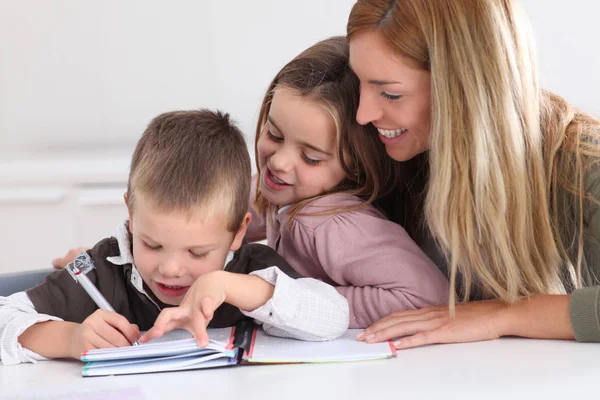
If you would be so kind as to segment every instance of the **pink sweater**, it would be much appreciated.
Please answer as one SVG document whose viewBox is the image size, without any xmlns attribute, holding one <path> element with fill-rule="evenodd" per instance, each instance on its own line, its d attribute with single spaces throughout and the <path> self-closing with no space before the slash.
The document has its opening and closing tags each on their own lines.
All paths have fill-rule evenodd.
<svg viewBox="0 0 600 400">
<path fill-rule="evenodd" d="M 447 303 L 449 294 L 449 282 L 436 266 L 415 243 L 401 226 L 389 220 L 372 205 L 359 210 L 321 216 L 298 215 L 288 224 L 287 208 L 283 208 L 273 219 L 274 225 L 268 224 L 268 219 L 258 216 L 252 208 L 253 218 L 247 233 L 248 241 L 267 240 L 267 244 L 272 247 L 301 275 L 321 280 L 335 287 L 348 300 L 350 312 L 350 328 L 365 328 L 391 312 Z M 305 207 L 300 213 L 313 213 L 337 207 L 353 206 L 362 202 L 359 198 L 345 194 L 333 194 L 317 200 Z"/>
</svg>

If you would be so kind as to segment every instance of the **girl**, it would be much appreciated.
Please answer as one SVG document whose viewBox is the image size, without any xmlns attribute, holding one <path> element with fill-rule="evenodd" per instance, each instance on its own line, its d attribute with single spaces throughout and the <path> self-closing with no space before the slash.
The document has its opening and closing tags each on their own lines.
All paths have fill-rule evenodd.
<svg viewBox="0 0 600 400">
<path fill-rule="evenodd" d="M 389 221 L 384 214 L 368 203 L 385 192 L 395 181 L 397 167 L 387 158 L 371 127 L 362 127 L 356 123 L 355 112 L 358 102 L 358 82 L 348 66 L 348 45 L 345 37 L 334 37 L 315 44 L 284 66 L 272 81 L 265 95 L 259 117 L 255 144 L 257 169 L 253 209 L 254 217 L 247 234 L 248 240 L 265 240 L 301 275 L 320 279 L 332 285 L 348 300 L 350 311 L 350 328 L 365 327 L 393 310 L 405 310 L 446 303 L 448 298 L 448 283 L 436 267 L 410 238 L 401 226 Z"/>
</svg>

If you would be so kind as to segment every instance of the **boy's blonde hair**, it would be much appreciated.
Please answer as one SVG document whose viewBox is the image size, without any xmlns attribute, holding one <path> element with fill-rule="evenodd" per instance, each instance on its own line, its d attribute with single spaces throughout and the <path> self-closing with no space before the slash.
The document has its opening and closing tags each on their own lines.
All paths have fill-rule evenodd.
<svg viewBox="0 0 600 400">
<path fill-rule="evenodd" d="M 138 142 L 132 159 L 127 192 L 129 209 L 134 211 L 137 196 L 144 196 L 160 209 L 166 211 L 184 211 L 191 214 L 200 208 L 213 207 L 208 212 L 219 213 L 227 218 L 227 229 L 235 233 L 240 227 L 247 212 L 251 180 L 251 169 L 250 160 L 243 134 L 231 121 L 228 114 L 202 109 L 191 111 L 177 111 L 164 113 L 153 119 Z"/>
<path fill-rule="evenodd" d="M 457 276 L 462 275 L 464 300 L 468 299 L 472 285 L 477 282 L 488 295 L 513 303 L 521 296 L 548 293 L 562 293 L 582 284 L 581 264 L 583 249 L 583 201 L 588 198 L 584 184 L 585 169 L 599 160 L 599 122 L 575 110 L 562 99 L 539 88 L 532 39 L 527 18 L 515 0 L 359 0 L 353 7 L 348 23 L 348 40 L 365 31 L 377 31 L 399 55 L 411 58 L 423 69 L 430 71 L 432 86 L 432 109 L 427 192 L 424 206 L 426 221 L 450 262 L 451 288 L 456 289 Z M 451 307 L 455 301 L 455 290 L 451 290 Z"/>
<path fill-rule="evenodd" d="M 301 96 L 322 104 L 332 117 L 336 128 L 338 157 L 346 176 L 337 186 L 326 192 L 299 202 L 292 207 L 288 214 L 290 220 L 308 203 L 327 194 L 344 191 L 363 198 L 365 202 L 358 207 L 366 205 L 393 187 L 397 179 L 397 167 L 394 161 L 385 156 L 385 148 L 378 138 L 376 129 L 371 126 L 361 126 L 356 121 L 356 112 L 359 100 L 359 82 L 348 66 L 349 54 L 348 42 L 344 36 L 335 36 L 319 42 L 304 51 L 283 67 L 271 82 L 264 97 L 260 111 L 256 133 L 256 144 L 262 134 L 267 121 L 274 93 L 279 88 L 293 89 Z M 257 188 L 254 206 L 259 214 L 277 209 L 262 194 L 260 190 L 261 168 L 256 152 Z M 322 212 L 327 213 L 346 211 L 350 209 L 335 209 Z"/>
</svg>

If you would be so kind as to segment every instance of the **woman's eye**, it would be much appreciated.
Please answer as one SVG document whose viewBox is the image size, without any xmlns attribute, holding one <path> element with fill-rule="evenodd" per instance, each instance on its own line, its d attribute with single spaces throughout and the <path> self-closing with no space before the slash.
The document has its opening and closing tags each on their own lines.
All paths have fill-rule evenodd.
<svg viewBox="0 0 600 400">
<path fill-rule="evenodd" d="M 268 138 L 273 141 L 279 143 L 283 142 L 283 138 L 273 135 L 270 130 L 267 129 L 266 132 Z"/>
<path fill-rule="evenodd" d="M 318 160 L 312 159 L 307 156 L 303 153 L 302 156 L 303 161 L 307 163 L 309 165 L 314 166 L 319 165 L 322 161 L 323 160 Z"/>
<path fill-rule="evenodd" d="M 391 94 L 385 92 L 381 92 L 380 95 L 386 99 L 389 100 L 396 101 L 394 100 L 398 100 L 403 96 L 399 95 Z"/>
</svg>

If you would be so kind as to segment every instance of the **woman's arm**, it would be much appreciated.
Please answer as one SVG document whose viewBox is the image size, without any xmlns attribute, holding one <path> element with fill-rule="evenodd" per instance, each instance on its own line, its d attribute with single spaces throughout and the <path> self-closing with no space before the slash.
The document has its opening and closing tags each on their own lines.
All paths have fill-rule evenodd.
<svg viewBox="0 0 600 400">
<path fill-rule="evenodd" d="M 478 341 L 492 339 L 502 336 L 516 336 L 532 338 L 559 339 L 574 339 L 585 342 L 600 342 L 600 285 L 575 290 L 571 295 L 540 295 L 522 299 L 512 306 L 495 300 L 459 304 L 456 308 L 456 315 L 451 319 L 447 306 L 427 308 L 410 312 L 395 312 L 381 319 L 365 330 L 360 340 L 378 341 L 406 336 L 397 341 L 398 348 L 406 348 L 428 344 Z M 591 240 L 585 244 L 596 248 L 590 250 L 600 251 L 600 207 L 596 202 L 588 199 L 584 208 L 586 212 L 584 218 L 586 232 Z M 588 172 L 586 178 L 586 191 L 596 198 L 600 200 L 600 172 L 596 169 Z M 588 258 L 588 266 L 592 275 L 600 276 L 600 263 Z"/>
<path fill-rule="evenodd" d="M 390 339 L 395 339 L 394 343 L 397 349 L 403 349 L 437 343 L 447 343 L 470 342 L 495 339 L 504 336 L 514 336 L 549 339 L 574 339 L 569 316 L 569 295 L 540 295 L 523 299 L 512 305 L 496 300 L 491 300 L 466 303 L 457 305 L 455 317 L 450 317 L 448 306 L 432 307 L 411 311 L 393 313 L 376 322 L 359 335 L 358 339 L 370 342 L 378 342 Z"/>
</svg>

